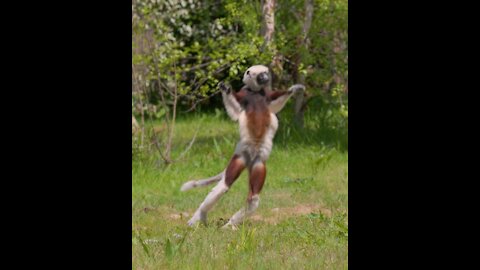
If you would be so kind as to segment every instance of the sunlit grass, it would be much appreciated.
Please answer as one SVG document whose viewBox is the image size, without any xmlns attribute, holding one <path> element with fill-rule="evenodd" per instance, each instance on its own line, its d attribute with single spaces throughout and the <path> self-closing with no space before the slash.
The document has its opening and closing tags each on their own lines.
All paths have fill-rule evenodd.
<svg viewBox="0 0 480 270">
<path fill-rule="evenodd" d="M 185 223 L 212 187 L 196 189 L 184 193 L 179 191 L 181 185 L 188 180 L 209 177 L 223 170 L 233 152 L 238 136 L 237 125 L 222 116 L 199 116 L 179 120 L 176 125 L 173 154 L 174 159 L 184 150 L 199 127 L 195 143 L 183 159 L 168 166 L 163 165 L 159 156 L 155 151 L 134 156 L 132 163 L 132 251 L 133 269 L 347 269 L 348 250 L 348 153 L 330 145 L 322 143 L 321 139 L 305 134 L 307 142 L 287 137 L 285 129 L 280 129 L 268 163 L 266 183 L 262 191 L 258 210 L 238 231 L 220 230 L 220 226 L 245 203 L 247 192 L 247 172 L 242 175 L 209 214 L 207 227 L 188 228 Z M 154 126 L 162 126 L 157 121 Z"/>
</svg>

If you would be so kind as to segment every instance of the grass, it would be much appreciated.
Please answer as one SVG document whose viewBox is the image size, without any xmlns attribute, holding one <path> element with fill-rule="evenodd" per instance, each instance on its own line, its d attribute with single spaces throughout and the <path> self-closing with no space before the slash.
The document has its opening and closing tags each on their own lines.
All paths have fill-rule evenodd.
<svg viewBox="0 0 480 270">
<path fill-rule="evenodd" d="M 175 132 L 173 157 L 178 156 L 189 143 L 199 126 L 197 138 L 191 149 L 181 161 L 166 166 L 158 162 L 159 156 L 154 152 L 135 155 L 132 161 L 132 269 L 348 269 L 348 251 L 348 152 L 332 145 L 326 144 L 317 131 L 312 137 L 307 133 L 295 133 L 281 120 L 281 126 L 274 141 L 273 151 L 267 164 L 267 179 L 260 197 L 260 205 L 256 213 L 236 231 L 218 229 L 246 202 L 248 175 L 245 171 L 209 214 L 207 227 L 188 228 L 185 224 L 213 186 L 180 192 L 180 186 L 187 180 L 203 178 L 214 175 L 223 170 L 233 152 L 238 137 L 237 124 L 225 118 L 223 111 L 213 115 L 200 115 L 178 120 Z M 158 121 L 149 124 L 159 126 Z"/>
</svg>

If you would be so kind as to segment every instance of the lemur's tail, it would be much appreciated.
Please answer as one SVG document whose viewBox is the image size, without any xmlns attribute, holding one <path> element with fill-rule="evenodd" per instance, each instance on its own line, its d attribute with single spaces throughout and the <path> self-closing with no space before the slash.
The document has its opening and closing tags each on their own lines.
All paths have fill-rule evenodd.
<svg viewBox="0 0 480 270">
<path fill-rule="evenodd" d="M 181 188 L 181 191 L 185 191 L 198 187 L 206 186 L 212 184 L 221 180 L 225 172 L 226 171 L 222 171 L 221 173 L 215 176 L 209 178 L 198 180 L 192 180 L 184 183 Z"/>
</svg>

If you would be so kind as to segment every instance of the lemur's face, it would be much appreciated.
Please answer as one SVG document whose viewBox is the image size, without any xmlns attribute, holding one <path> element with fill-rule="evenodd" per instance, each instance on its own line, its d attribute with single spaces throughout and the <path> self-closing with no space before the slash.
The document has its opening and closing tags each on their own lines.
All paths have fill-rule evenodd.
<svg viewBox="0 0 480 270">
<path fill-rule="evenodd" d="M 257 65 L 249 67 L 245 73 L 244 72 L 243 83 L 246 85 L 252 90 L 254 91 L 258 91 L 268 83 L 270 78 L 269 77 L 269 71 L 267 67 L 262 65 Z"/>
</svg>

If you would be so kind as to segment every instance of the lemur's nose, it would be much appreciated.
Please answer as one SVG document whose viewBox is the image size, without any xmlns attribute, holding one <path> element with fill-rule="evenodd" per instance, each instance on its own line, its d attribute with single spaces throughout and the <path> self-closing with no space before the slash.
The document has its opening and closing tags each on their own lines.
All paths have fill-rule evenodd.
<svg viewBox="0 0 480 270">
<path fill-rule="evenodd" d="M 268 82 L 269 81 L 269 77 L 267 72 L 264 72 L 257 75 L 257 83 L 261 85 L 262 85 Z"/>
</svg>

